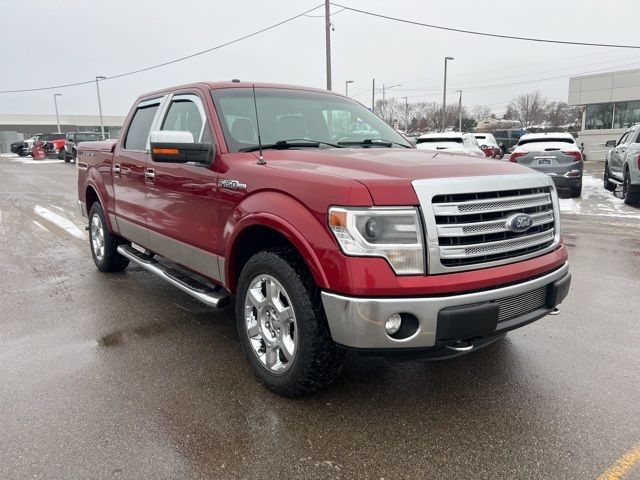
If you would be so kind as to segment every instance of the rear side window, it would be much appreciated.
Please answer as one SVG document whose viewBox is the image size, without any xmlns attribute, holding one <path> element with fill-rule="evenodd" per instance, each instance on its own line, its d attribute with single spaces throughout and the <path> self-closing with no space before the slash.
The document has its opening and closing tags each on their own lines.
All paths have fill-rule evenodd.
<svg viewBox="0 0 640 480">
<path fill-rule="evenodd" d="M 575 144 L 575 141 L 573 139 L 565 137 L 556 138 L 552 137 L 543 137 L 545 138 L 522 139 L 520 140 L 519 145 L 523 145 L 533 143 L 560 143 Z"/>
<path fill-rule="evenodd" d="M 162 126 L 161 130 L 180 131 L 187 131 L 192 133 L 195 143 L 200 141 L 203 124 L 203 119 L 197 105 L 193 101 L 186 99 L 178 99 L 172 101 Z"/>
<path fill-rule="evenodd" d="M 159 107 L 159 103 L 137 108 L 128 130 L 124 145 L 124 148 L 128 150 L 146 150 L 148 140 L 152 123 L 157 111 Z"/>
</svg>

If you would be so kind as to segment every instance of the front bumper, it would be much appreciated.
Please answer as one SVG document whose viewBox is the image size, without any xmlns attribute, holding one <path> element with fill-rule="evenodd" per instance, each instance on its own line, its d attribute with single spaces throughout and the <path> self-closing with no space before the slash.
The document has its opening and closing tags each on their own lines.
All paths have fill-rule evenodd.
<svg viewBox="0 0 640 480">
<path fill-rule="evenodd" d="M 535 321 L 552 311 L 567 295 L 571 279 L 567 262 L 554 271 L 531 280 L 498 288 L 459 295 L 399 298 L 369 298 L 349 297 L 322 291 L 322 300 L 333 340 L 341 346 L 358 349 L 388 351 L 393 350 L 435 348 L 454 345 L 461 341 L 492 337 Z M 385 321 L 392 315 L 397 313 L 413 316 L 418 322 L 417 332 L 406 338 L 398 339 L 387 336 L 384 327 Z M 526 302 L 532 302 L 528 311 Z M 514 316 L 509 317 L 509 312 L 514 312 Z"/>
</svg>

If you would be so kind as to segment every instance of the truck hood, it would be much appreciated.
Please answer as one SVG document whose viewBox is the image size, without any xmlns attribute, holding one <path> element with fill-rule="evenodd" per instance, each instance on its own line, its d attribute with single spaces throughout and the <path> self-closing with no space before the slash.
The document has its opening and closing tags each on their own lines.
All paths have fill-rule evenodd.
<svg viewBox="0 0 640 480">
<path fill-rule="evenodd" d="M 318 150 L 314 149 L 302 149 L 278 151 L 268 150 L 263 154 L 269 168 L 288 170 L 295 170 L 298 174 L 305 171 L 337 176 L 352 179 L 365 185 L 368 189 L 375 205 L 396 205 L 419 204 L 418 200 L 411 184 L 413 180 L 461 177 L 518 174 L 536 174 L 533 170 L 510 162 L 459 154 L 400 148 L 377 148 L 371 148 Z"/>
</svg>

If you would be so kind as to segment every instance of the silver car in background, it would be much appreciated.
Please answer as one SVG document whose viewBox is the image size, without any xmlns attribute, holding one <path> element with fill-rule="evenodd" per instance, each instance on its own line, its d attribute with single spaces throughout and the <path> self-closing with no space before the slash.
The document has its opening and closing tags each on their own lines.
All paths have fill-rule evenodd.
<svg viewBox="0 0 640 480">
<path fill-rule="evenodd" d="M 582 191 L 583 157 L 581 150 L 572 135 L 568 133 L 540 133 L 536 134 L 526 134 L 521 137 L 510 156 L 510 161 L 526 166 L 546 174 L 552 178 L 557 188 L 562 189 L 568 189 L 571 197 L 579 197 Z"/>
<path fill-rule="evenodd" d="M 622 192 L 625 203 L 632 205 L 638 205 L 640 202 L 640 126 L 636 125 L 626 131 L 619 140 L 610 140 L 606 142 L 606 146 L 612 148 L 607 152 L 604 173 L 604 188 L 613 192 L 618 184 L 622 184 Z"/>
</svg>

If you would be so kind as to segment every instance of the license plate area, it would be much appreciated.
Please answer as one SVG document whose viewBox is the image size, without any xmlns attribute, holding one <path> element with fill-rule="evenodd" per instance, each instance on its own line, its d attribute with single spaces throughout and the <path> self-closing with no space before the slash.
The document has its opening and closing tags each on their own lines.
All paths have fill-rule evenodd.
<svg viewBox="0 0 640 480">
<path fill-rule="evenodd" d="M 553 160 L 555 160 L 555 157 L 549 156 L 540 156 L 538 157 L 534 157 L 534 160 L 536 160 L 538 166 L 549 166 L 551 165 Z"/>
</svg>

